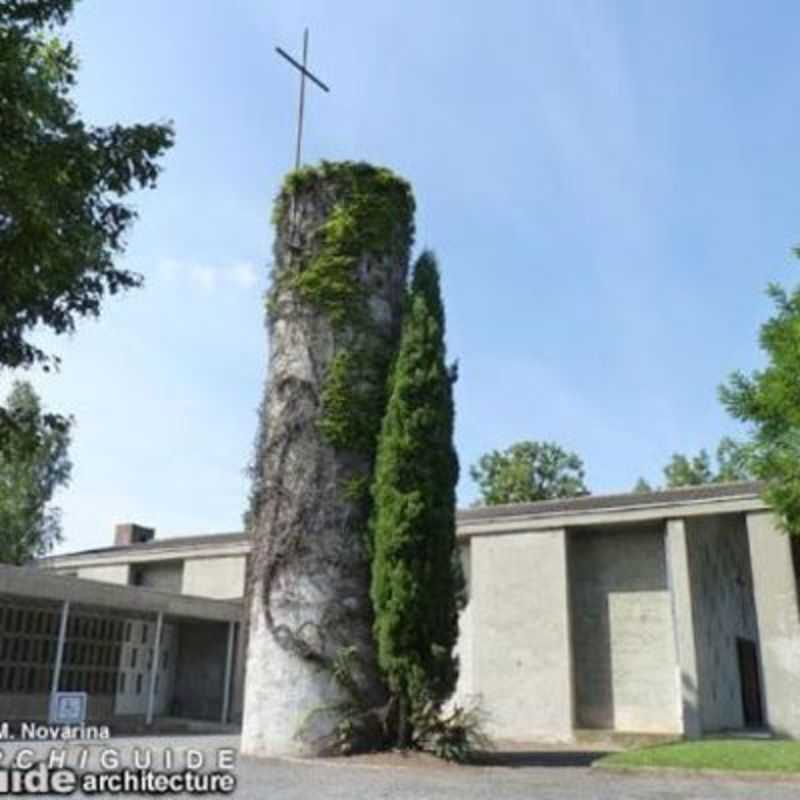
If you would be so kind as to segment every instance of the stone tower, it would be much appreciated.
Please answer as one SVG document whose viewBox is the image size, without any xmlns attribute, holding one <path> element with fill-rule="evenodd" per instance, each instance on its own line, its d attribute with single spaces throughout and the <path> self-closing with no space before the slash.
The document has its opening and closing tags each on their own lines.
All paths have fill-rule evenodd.
<svg viewBox="0 0 800 800">
<path fill-rule="evenodd" d="M 270 360 L 253 470 L 254 480 L 249 522 L 253 545 L 249 593 L 249 636 L 242 743 L 242 753 L 258 756 L 323 753 L 331 748 L 353 708 L 378 707 L 386 698 L 375 660 L 369 592 L 369 491 L 377 439 L 384 407 L 389 365 L 398 344 L 413 228 L 414 204 L 409 185 L 388 171 L 363 163 L 325 163 L 290 173 L 276 202 L 274 264 L 267 306 Z"/>
</svg>

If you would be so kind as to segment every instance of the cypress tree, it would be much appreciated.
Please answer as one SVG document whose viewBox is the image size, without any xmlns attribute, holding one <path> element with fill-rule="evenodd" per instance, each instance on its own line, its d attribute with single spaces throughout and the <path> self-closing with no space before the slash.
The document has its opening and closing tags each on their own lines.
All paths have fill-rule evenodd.
<svg viewBox="0 0 800 800">
<path fill-rule="evenodd" d="M 445 323 L 437 263 L 432 253 L 424 252 L 415 265 L 401 341 L 391 379 L 391 390 L 378 444 L 374 486 L 372 591 L 378 659 L 399 710 L 398 743 L 402 748 L 409 743 L 408 714 L 428 701 L 438 707 L 453 692 L 459 666 L 452 650 L 456 644 L 461 576 L 455 541 L 455 489 L 458 478 L 458 462 L 453 443 L 454 409 L 452 387 L 456 372 L 446 366 Z"/>
</svg>

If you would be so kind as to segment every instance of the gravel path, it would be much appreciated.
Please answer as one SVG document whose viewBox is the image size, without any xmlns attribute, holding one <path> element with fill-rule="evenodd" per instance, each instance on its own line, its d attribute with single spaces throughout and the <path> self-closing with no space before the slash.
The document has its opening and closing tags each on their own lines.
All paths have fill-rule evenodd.
<svg viewBox="0 0 800 800">
<path fill-rule="evenodd" d="M 731 778 L 691 778 L 607 773 L 585 766 L 592 756 L 575 752 L 560 756 L 550 750 L 535 754 L 514 753 L 500 766 L 455 767 L 430 759 L 387 757 L 321 760 L 258 760 L 238 757 L 236 769 L 238 784 L 234 797 L 246 800 L 427 800 L 633 800 L 796 800 L 800 795 L 800 782 L 761 782 Z M 203 754 L 212 767 L 218 750 L 238 748 L 238 736 L 165 736 L 161 737 L 116 739 L 100 744 L 70 743 L 67 747 L 68 758 L 87 758 L 86 769 L 94 767 L 101 748 L 116 747 L 125 763 L 132 764 L 137 748 L 140 757 L 152 751 L 156 769 L 166 747 L 179 763 L 189 750 Z M 5 743 L 0 748 L 4 758 L 0 766 L 7 766 L 16 748 L 27 747 L 41 757 L 54 746 L 50 743 Z"/>
</svg>

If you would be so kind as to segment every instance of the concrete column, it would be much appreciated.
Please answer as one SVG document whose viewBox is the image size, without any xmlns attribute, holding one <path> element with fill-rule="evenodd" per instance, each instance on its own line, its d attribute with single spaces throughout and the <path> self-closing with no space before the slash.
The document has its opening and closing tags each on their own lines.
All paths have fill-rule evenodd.
<svg viewBox="0 0 800 800">
<path fill-rule="evenodd" d="M 236 623 L 231 621 L 228 626 L 228 635 L 223 690 L 223 698 L 221 716 L 221 722 L 224 724 L 228 722 L 231 691 L 232 670 L 234 659 L 234 647 Z"/>
<path fill-rule="evenodd" d="M 57 645 L 51 690 L 48 717 L 50 722 L 54 721 L 53 719 L 55 711 L 55 700 L 59 687 L 61 671 L 63 659 L 63 652 L 65 644 L 70 605 L 69 601 L 64 601 L 62 607 Z"/>
<path fill-rule="evenodd" d="M 692 603 L 692 597 L 685 524 L 683 519 L 669 519 L 666 525 L 666 539 L 667 571 L 672 609 L 677 662 L 678 696 L 680 702 L 684 736 L 691 738 L 699 737 L 702 732 L 700 711 L 699 680 Z"/>
<path fill-rule="evenodd" d="M 163 624 L 163 612 L 159 612 L 157 618 L 153 656 L 151 665 L 149 678 L 148 699 L 146 717 L 146 725 L 151 726 L 154 714 L 155 687 L 160 655 L 160 647 Z"/>
<path fill-rule="evenodd" d="M 792 563 L 791 542 L 788 535 L 780 530 L 777 517 L 769 511 L 747 513 L 747 527 L 753 578 L 753 588 L 759 632 L 762 679 L 762 691 L 766 721 L 771 730 L 778 735 L 800 739 L 800 602 L 796 577 Z"/>
</svg>

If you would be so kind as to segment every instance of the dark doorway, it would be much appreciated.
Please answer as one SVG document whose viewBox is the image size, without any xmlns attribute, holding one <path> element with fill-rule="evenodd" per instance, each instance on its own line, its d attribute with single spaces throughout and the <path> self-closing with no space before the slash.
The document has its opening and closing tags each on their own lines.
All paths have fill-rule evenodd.
<svg viewBox="0 0 800 800">
<path fill-rule="evenodd" d="M 756 643 L 747 639 L 737 638 L 737 649 L 741 688 L 744 719 L 746 728 L 758 728 L 763 727 L 764 723 L 761 699 L 761 686 L 758 663 L 758 655 Z"/>
</svg>

